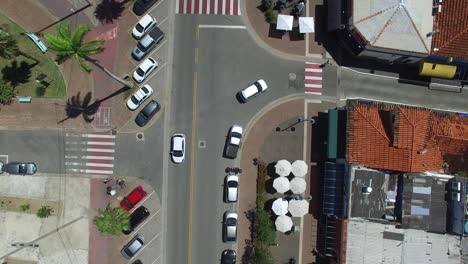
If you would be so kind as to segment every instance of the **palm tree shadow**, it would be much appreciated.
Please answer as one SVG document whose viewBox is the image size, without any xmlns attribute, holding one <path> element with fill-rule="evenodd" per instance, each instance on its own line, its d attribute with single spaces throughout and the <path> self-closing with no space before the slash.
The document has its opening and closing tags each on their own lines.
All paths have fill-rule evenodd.
<svg viewBox="0 0 468 264">
<path fill-rule="evenodd" d="M 85 122 L 89 123 L 94 120 L 94 116 L 99 109 L 100 103 L 98 100 L 91 104 L 90 105 L 92 96 L 90 91 L 85 95 L 82 100 L 80 92 L 78 94 L 68 99 L 67 103 L 65 108 L 67 117 L 57 123 L 61 123 L 68 119 L 72 118 L 76 118 L 81 115 L 85 121 Z"/>
<path fill-rule="evenodd" d="M 12 62 L 10 66 L 5 66 L 1 71 L 3 76 L 3 80 L 9 83 L 14 87 L 15 87 L 20 84 L 29 82 L 31 80 L 29 80 L 31 76 L 31 70 L 34 65 L 31 65 L 22 60 L 19 66 L 17 60 L 13 61 Z"/>
<path fill-rule="evenodd" d="M 107 23 L 112 23 L 113 21 L 121 16 L 125 8 L 124 3 L 125 5 L 126 1 L 120 2 L 115 1 L 117 0 L 101 0 L 103 1 L 99 4 L 98 4 L 94 12 L 95 16 L 100 22 Z"/>
</svg>

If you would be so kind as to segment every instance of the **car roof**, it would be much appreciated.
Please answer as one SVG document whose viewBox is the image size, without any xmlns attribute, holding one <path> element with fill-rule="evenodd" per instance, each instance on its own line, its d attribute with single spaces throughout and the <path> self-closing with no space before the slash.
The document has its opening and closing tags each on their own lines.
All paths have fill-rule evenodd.
<svg viewBox="0 0 468 264">
<path fill-rule="evenodd" d="M 148 14 L 147 14 L 141 18 L 138 23 L 144 27 L 153 21 L 153 18 Z"/>
<path fill-rule="evenodd" d="M 142 111 L 141 111 L 144 115 L 149 116 L 153 113 L 159 108 L 159 104 L 154 100 L 151 100 L 143 109 Z"/>
<path fill-rule="evenodd" d="M 254 85 L 252 85 L 242 91 L 242 95 L 246 98 L 253 96 L 254 94 L 258 93 L 258 88 Z"/>
<path fill-rule="evenodd" d="M 173 140 L 173 146 L 175 150 L 182 150 L 182 146 L 184 139 L 183 141 L 183 136 L 179 135 L 174 135 Z"/>
<path fill-rule="evenodd" d="M 145 47 L 147 47 L 153 42 L 154 42 L 153 38 L 149 35 L 144 36 L 140 41 L 140 44 Z"/>
<path fill-rule="evenodd" d="M 236 132 L 242 135 L 242 131 L 243 131 L 242 127 L 238 125 L 233 125 L 231 128 L 231 132 Z"/>
<path fill-rule="evenodd" d="M 139 66 L 139 68 L 140 68 L 145 72 L 153 65 L 155 64 L 154 58 L 153 60 L 150 56 L 149 58 L 145 59 Z"/>
<path fill-rule="evenodd" d="M 142 244 L 141 242 L 137 237 L 133 242 L 132 241 L 130 245 L 129 243 L 128 250 L 134 254 L 135 253 L 143 246 L 143 242 Z"/>
</svg>

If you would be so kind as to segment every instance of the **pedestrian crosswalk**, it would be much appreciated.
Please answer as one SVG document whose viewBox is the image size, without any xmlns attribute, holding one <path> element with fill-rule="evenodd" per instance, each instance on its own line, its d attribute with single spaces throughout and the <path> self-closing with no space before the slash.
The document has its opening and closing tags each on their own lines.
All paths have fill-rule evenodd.
<svg viewBox="0 0 468 264">
<path fill-rule="evenodd" d="M 322 95 L 322 68 L 321 64 L 317 63 L 312 63 L 306 62 L 305 65 L 305 71 L 304 88 L 304 92 L 307 93 L 311 94 Z"/>
<path fill-rule="evenodd" d="M 176 14 L 183 14 L 206 15 L 226 15 L 237 16 L 241 15 L 240 0 L 176 0 Z"/>
<path fill-rule="evenodd" d="M 65 168 L 67 173 L 81 174 L 106 175 L 113 175 L 114 159 L 115 136 L 108 133 L 92 133 L 88 134 L 72 133 L 66 133 L 65 138 Z"/>
</svg>

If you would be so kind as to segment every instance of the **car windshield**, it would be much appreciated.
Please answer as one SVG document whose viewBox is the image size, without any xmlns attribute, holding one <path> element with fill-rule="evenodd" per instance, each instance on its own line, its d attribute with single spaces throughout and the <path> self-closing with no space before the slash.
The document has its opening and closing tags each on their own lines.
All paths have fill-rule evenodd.
<svg viewBox="0 0 468 264">
<path fill-rule="evenodd" d="M 226 220 L 226 224 L 229 226 L 235 226 L 236 224 L 236 219 L 232 218 L 230 218 Z"/>
<path fill-rule="evenodd" d="M 236 132 L 232 132 L 231 136 L 233 137 L 240 138 L 242 137 L 242 135 Z"/>
<path fill-rule="evenodd" d="M 262 89 L 261 85 L 257 82 L 256 82 L 253 84 L 257 87 L 258 91 L 262 91 Z"/>
<path fill-rule="evenodd" d="M 149 90 L 145 87 L 144 86 L 140 89 L 146 94 L 150 93 L 149 92 Z"/>
<path fill-rule="evenodd" d="M 137 72 L 139 76 L 144 76 L 145 72 L 140 68 L 137 68 L 136 72 Z"/>
<path fill-rule="evenodd" d="M 125 203 L 127 207 L 132 208 L 133 206 L 130 201 L 126 198 L 124 198 L 124 203 Z"/>
<path fill-rule="evenodd" d="M 27 172 L 27 168 L 25 164 L 22 164 L 18 166 L 18 172 L 21 174 L 25 174 Z"/>
<path fill-rule="evenodd" d="M 138 103 L 139 105 L 139 102 L 134 95 L 133 97 L 132 95 L 131 100 L 132 102 L 137 105 Z"/>
<path fill-rule="evenodd" d="M 238 185 L 239 184 L 235 181 L 228 181 L 228 187 L 233 188 L 237 187 Z"/>
<path fill-rule="evenodd" d="M 142 45 L 140 41 L 137 45 L 138 49 L 142 51 L 143 52 L 144 52 L 148 49 Z"/>
<path fill-rule="evenodd" d="M 180 150 L 175 150 L 174 152 L 173 150 L 173 155 L 176 157 L 182 157 L 183 156 L 183 152 Z"/>
<path fill-rule="evenodd" d="M 136 26 L 137 31 L 142 32 L 144 28 L 138 23 Z"/>
</svg>

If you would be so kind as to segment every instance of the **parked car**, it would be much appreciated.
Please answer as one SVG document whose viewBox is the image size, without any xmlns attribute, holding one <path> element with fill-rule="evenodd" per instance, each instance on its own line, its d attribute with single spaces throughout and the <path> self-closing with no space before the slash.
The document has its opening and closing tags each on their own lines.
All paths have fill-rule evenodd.
<svg viewBox="0 0 468 264">
<path fill-rule="evenodd" d="M 245 103 L 254 97 L 258 96 L 261 93 L 266 91 L 268 87 L 265 81 L 261 79 L 260 79 L 248 87 L 243 90 L 239 92 L 239 95 L 241 102 Z"/>
<path fill-rule="evenodd" d="M 143 82 L 151 73 L 153 71 L 158 67 L 158 65 L 157 61 L 150 57 L 149 57 L 142 62 L 134 72 L 133 75 L 134 80 L 139 83 Z"/>
<path fill-rule="evenodd" d="M 127 230 L 123 230 L 122 232 L 127 235 L 134 231 L 134 229 L 146 219 L 150 214 L 149 210 L 145 207 L 143 206 L 141 206 L 136 209 L 135 210 L 130 216 L 129 222 L 129 226 Z"/>
<path fill-rule="evenodd" d="M 130 110 L 134 111 L 135 110 L 148 98 L 153 94 L 153 89 L 147 84 L 145 84 L 136 92 L 129 98 L 127 102 L 127 106 Z"/>
<path fill-rule="evenodd" d="M 2 172 L 6 172 L 10 174 L 23 175 L 32 175 L 36 173 L 37 169 L 37 167 L 35 163 L 31 162 L 11 162 L 4 165 L 2 165 Z"/>
<path fill-rule="evenodd" d="M 223 242 L 228 243 L 235 243 L 237 239 L 237 226 L 238 214 L 235 212 L 231 211 L 227 211 L 224 213 L 223 230 Z"/>
<path fill-rule="evenodd" d="M 159 28 L 155 26 L 151 31 L 150 31 L 138 42 L 137 46 L 133 49 L 132 53 L 132 57 L 136 60 L 140 60 L 145 56 L 153 49 L 154 49 L 159 42 L 163 39 L 165 35 Z"/>
<path fill-rule="evenodd" d="M 157 20 L 152 16 L 148 14 L 144 15 L 135 26 L 132 31 L 132 35 L 133 35 L 135 39 L 139 40 L 155 26 L 157 25 Z"/>
<path fill-rule="evenodd" d="M 233 125 L 230 129 L 227 136 L 224 153 L 223 155 L 225 158 L 234 159 L 237 157 L 238 150 L 240 147 L 242 135 L 243 130 L 241 126 L 237 125 Z"/>
<path fill-rule="evenodd" d="M 139 260 L 137 260 L 131 263 L 134 264 L 143 264 L 143 262 L 142 261 L 138 259 Z"/>
<path fill-rule="evenodd" d="M 137 186 L 132 192 L 125 197 L 123 199 L 120 203 L 121 207 L 127 211 L 129 211 L 144 198 L 147 194 L 147 192 L 141 187 L 143 186 Z"/>
<path fill-rule="evenodd" d="M 221 262 L 221 264 L 235 264 L 236 262 L 236 251 L 229 249 L 222 251 Z"/>
<path fill-rule="evenodd" d="M 3 165 L 4 165 L 0 160 L 0 174 L 4 173 L 3 172 Z"/>
<path fill-rule="evenodd" d="M 151 100 L 140 112 L 135 119 L 135 123 L 139 126 L 141 127 L 145 126 L 154 115 L 160 110 L 160 106 L 159 103 L 154 100 Z"/>
<path fill-rule="evenodd" d="M 137 15 L 139 16 L 145 13 L 153 4 L 157 2 L 157 0 L 136 0 L 133 6 L 133 12 Z"/>
<path fill-rule="evenodd" d="M 138 235 L 136 235 L 133 239 L 122 248 L 121 253 L 124 258 L 129 259 L 136 255 L 137 252 L 143 247 L 144 243 L 144 239 L 142 236 Z"/>
<path fill-rule="evenodd" d="M 227 175 L 225 178 L 225 185 L 224 183 L 225 188 L 225 192 L 224 201 L 228 203 L 231 202 L 237 202 L 238 198 L 238 196 L 239 176 L 235 174 L 230 174 L 232 175 Z"/>
<path fill-rule="evenodd" d="M 183 134 L 175 134 L 172 136 L 171 145 L 171 156 L 174 163 L 182 163 L 185 159 L 185 135 Z"/>
</svg>

